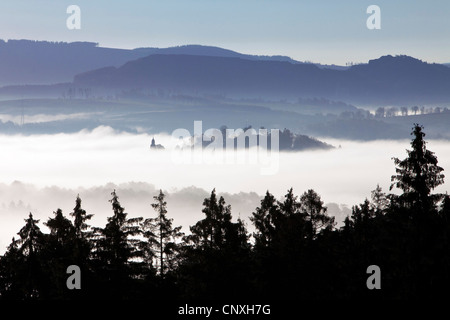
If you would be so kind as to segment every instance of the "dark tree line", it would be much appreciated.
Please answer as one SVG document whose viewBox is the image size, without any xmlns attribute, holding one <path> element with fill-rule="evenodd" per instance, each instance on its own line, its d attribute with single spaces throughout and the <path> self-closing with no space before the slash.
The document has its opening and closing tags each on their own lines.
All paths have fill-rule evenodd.
<svg viewBox="0 0 450 320">
<path fill-rule="evenodd" d="M 282 200 L 277 200 L 268 190 L 250 218 L 254 231 L 250 235 L 243 220 L 233 220 L 230 206 L 213 190 L 203 203 L 204 218 L 191 226 L 187 235 L 168 216 L 165 194 L 161 191 L 153 200 L 154 217 L 150 218 L 129 218 L 115 191 L 111 195 L 112 214 L 103 228 L 90 227 L 88 223 L 92 216 L 82 209 L 80 196 L 76 198 L 75 206 L 69 220 L 59 208 L 44 224 L 51 230 L 48 234 L 43 233 L 31 213 L 3 256 L 0 261 L 0 299 L 211 299 L 228 298 L 265 299 L 384 299 L 448 298 L 447 289 L 450 284 L 450 197 L 446 194 L 432 194 L 433 189 L 445 182 L 435 154 L 427 149 L 422 126 L 414 125 L 411 146 L 405 159 L 394 158 L 397 173 L 391 177 L 391 189 L 398 189 L 398 193 L 384 193 L 378 185 L 371 195 L 371 199 L 353 207 L 351 216 L 346 218 L 343 227 L 337 228 L 333 217 L 329 216 L 321 198 L 314 190 L 308 190 L 298 197 L 290 188 Z M 66 270 L 69 265 L 77 265 L 81 271 L 81 289 L 69 290 L 66 285 L 67 274 Z M 365 283 L 369 275 L 366 268 L 375 264 L 381 269 L 381 289 L 369 290 Z"/>
</svg>

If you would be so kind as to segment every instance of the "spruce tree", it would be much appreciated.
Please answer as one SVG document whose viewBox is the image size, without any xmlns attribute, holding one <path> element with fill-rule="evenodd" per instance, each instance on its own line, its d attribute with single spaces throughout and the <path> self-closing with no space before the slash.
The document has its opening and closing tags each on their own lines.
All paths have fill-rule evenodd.
<svg viewBox="0 0 450 320">
<path fill-rule="evenodd" d="M 239 219 L 236 223 L 232 222 L 231 206 L 227 205 L 223 197 L 217 197 L 215 189 L 213 189 L 209 198 L 204 199 L 202 212 L 205 214 L 205 218 L 199 221 L 195 225 L 190 227 L 191 235 L 184 237 L 185 243 L 180 271 L 181 276 L 187 285 L 184 289 L 187 297 L 206 298 L 216 298 L 230 296 L 243 296 L 248 289 L 246 285 L 248 280 L 249 256 L 248 236 L 243 221 Z"/>
<path fill-rule="evenodd" d="M 32 213 L 30 213 L 28 219 L 25 219 L 25 226 L 18 231 L 19 239 L 13 238 L 5 254 L 0 260 L 0 293 L 1 297 L 21 300 L 26 299 L 38 299 L 43 297 L 43 285 L 45 285 L 45 281 L 42 270 L 43 270 L 41 254 L 45 246 L 45 242 L 44 235 L 41 231 L 38 225 L 39 221 L 34 219 Z"/>
<path fill-rule="evenodd" d="M 423 213 L 429 212 L 443 196 L 439 194 L 430 194 L 433 189 L 444 183 L 444 175 L 442 174 L 443 168 L 438 165 L 437 157 L 431 151 L 426 148 L 425 134 L 422 126 L 415 124 L 411 133 L 414 137 L 411 143 L 412 150 L 407 150 L 408 157 L 402 160 L 393 157 L 396 167 L 396 174 L 391 177 L 392 182 L 390 189 L 396 187 L 402 190 L 403 194 L 396 198 L 400 205 L 406 207 L 415 209 Z"/>
<path fill-rule="evenodd" d="M 54 218 L 50 218 L 44 223 L 50 230 L 50 234 L 45 234 L 45 244 L 41 254 L 42 260 L 43 271 L 46 281 L 46 293 L 48 297 L 53 299 L 65 297 L 65 293 L 69 293 L 66 286 L 66 270 L 69 265 L 75 264 L 73 251 L 75 242 L 75 229 L 71 221 L 64 216 L 61 209 L 56 210 Z"/>
<path fill-rule="evenodd" d="M 147 238 L 149 243 L 153 245 L 156 248 L 154 256 L 158 256 L 159 268 L 159 273 L 162 278 L 167 271 L 172 271 L 176 263 L 175 257 L 179 250 L 179 245 L 176 241 L 184 235 L 180 231 L 182 226 L 172 227 L 173 219 L 167 218 L 167 204 L 165 200 L 165 194 L 160 190 L 159 194 L 153 197 L 156 203 L 151 204 L 153 208 L 157 213 L 157 217 L 144 220 L 144 234 Z"/>
<path fill-rule="evenodd" d="M 289 250 L 294 248 L 297 250 L 304 245 L 303 240 L 307 238 L 308 231 L 307 230 L 306 212 L 301 209 L 301 204 L 293 191 L 292 187 L 284 197 L 284 201 L 279 201 L 278 203 L 281 213 L 279 224 L 279 229 L 276 233 L 276 243 L 278 247 L 277 250 Z M 286 255 L 291 254 L 286 252 Z"/>
<path fill-rule="evenodd" d="M 259 249 L 271 247 L 275 234 L 278 230 L 280 226 L 281 213 L 277 201 L 273 195 L 266 190 L 266 195 L 261 201 L 260 207 L 257 207 L 255 211 L 250 218 L 251 222 L 254 224 L 256 231 L 253 235 L 255 242 L 255 249 Z"/>
<path fill-rule="evenodd" d="M 202 212 L 205 214 L 205 218 L 199 221 L 193 226 L 190 227 L 191 233 L 187 238 L 188 242 L 192 243 L 196 248 L 211 249 L 211 250 L 222 249 L 231 245 L 230 239 L 235 238 L 238 230 L 242 230 L 243 225 L 238 226 L 232 222 L 231 206 L 227 205 L 222 195 L 218 200 L 215 189 L 213 189 L 209 198 L 204 199 Z"/>
<path fill-rule="evenodd" d="M 89 220 L 93 217 L 93 214 L 87 214 L 85 210 L 81 206 L 82 201 L 79 195 L 77 195 L 74 208 L 70 215 L 73 219 L 74 238 L 73 249 L 72 247 L 73 255 L 73 263 L 77 265 L 85 272 L 87 271 L 89 263 L 91 252 L 93 245 L 90 241 L 93 235 L 92 231 L 86 221 Z"/>
<path fill-rule="evenodd" d="M 30 212 L 28 219 L 25 219 L 26 225 L 22 227 L 18 233 L 20 237 L 17 243 L 19 247 L 19 251 L 23 256 L 24 267 L 20 276 L 24 282 L 24 298 L 29 299 L 36 299 L 41 297 L 42 293 L 42 266 L 40 262 L 40 254 L 43 247 L 44 235 L 41 231 L 38 225 L 39 221 L 34 219 L 32 213 Z"/>
<path fill-rule="evenodd" d="M 314 190 L 310 189 L 302 195 L 300 199 L 301 209 L 302 212 L 308 222 L 309 236 L 311 240 L 316 238 L 319 231 L 324 230 L 331 230 L 335 224 L 334 217 L 327 216 L 327 208 L 323 206 L 323 202 L 318 194 Z"/>
<path fill-rule="evenodd" d="M 28 219 L 25 219 L 26 225 L 22 227 L 18 233 L 20 237 L 19 242 L 20 248 L 19 250 L 26 256 L 30 258 L 35 256 L 39 252 L 42 247 L 43 234 L 40 229 L 38 225 L 39 221 L 34 219 L 32 214 L 30 211 Z"/>
<path fill-rule="evenodd" d="M 76 202 L 76 204 L 73 210 L 74 211 L 69 214 L 73 217 L 74 221 L 73 224 L 75 229 L 76 237 L 79 239 L 84 239 L 88 237 L 88 233 L 85 231 L 88 230 L 90 226 L 85 222 L 93 217 L 93 214 L 87 214 L 85 210 L 81 208 L 81 199 L 79 195 L 77 195 Z"/>
<path fill-rule="evenodd" d="M 59 245 L 63 246 L 67 245 L 71 245 L 75 235 L 75 229 L 71 221 L 64 217 L 62 210 L 58 208 L 56 212 L 54 212 L 55 216 L 54 218 L 49 218 L 47 222 L 43 223 L 50 229 L 50 235 L 55 241 Z"/>
<path fill-rule="evenodd" d="M 136 267 L 137 263 L 136 259 L 140 257 L 141 253 L 138 246 L 139 240 L 134 237 L 141 233 L 139 225 L 143 218 L 136 218 L 128 219 L 125 210 L 121 205 L 115 190 L 111 193 L 112 197 L 111 201 L 113 212 L 113 216 L 107 218 L 108 222 L 104 228 L 96 228 L 96 242 L 95 255 L 98 259 L 100 267 L 101 276 L 106 277 L 107 285 L 112 285 L 113 287 L 108 293 L 122 294 L 121 291 L 126 292 L 124 288 L 131 282 L 129 281 L 137 271 Z"/>
<path fill-rule="evenodd" d="M 301 205 L 298 201 L 298 197 L 294 195 L 293 190 L 293 188 L 289 188 L 288 193 L 283 197 L 285 198 L 283 202 L 279 202 L 279 206 L 284 216 L 287 217 L 298 215 L 301 212 L 299 212 Z"/>
<path fill-rule="evenodd" d="M 383 192 L 381 187 L 377 183 L 377 187 L 372 191 L 371 192 L 371 207 L 374 211 L 376 215 L 380 215 L 384 214 L 389 205 L 389 200 L 385 193 Z"/>
</svg>

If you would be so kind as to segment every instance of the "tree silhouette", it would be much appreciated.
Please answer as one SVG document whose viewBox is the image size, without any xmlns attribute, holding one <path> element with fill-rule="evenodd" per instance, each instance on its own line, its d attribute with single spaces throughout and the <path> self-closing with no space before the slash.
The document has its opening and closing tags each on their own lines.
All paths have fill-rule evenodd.
<svg viewBox="0 0 450 320">
<path fill-rule="evenodd" d="M 155 203 L 152 204 L 153 209 L 157 212 L 157 217 L 144 220 L 144 234 L 146 237 L 148 243 L 156 247 L 159 258 L 159 273 L 162 278 L 166 271 L 173 271 L 176 264 L 175 256 L 179 251 L 179 245 L 176 241 L 184 235 L 181 231 L 181 226 L 176 227 L 172 227 L 173 219 L 167 219 L 167 204 L 165 200 L 165 194 L 160 190 L 159 194 L 154 197 Z"/>
<path fill-rule="evenodd" d="M 75 229 L 71 221 L 64 216 L 61 209 L 57 209 L 54 213 L 54 218 L 49 218 L 44 224 L 50 229 L 50 234 L 45 236 L 45 243 L 40 254 L 41 260 L 41 264 L 45 266 L 43 271 L 46 280 L 45 293 L 49 298 L 62 297 L 67 298 L 66 292 L 68 293 L 65 282 L 66 276 L 65 271 L 68 266 L 77 263 L 74 259 L 75 241 Z"/>
<path fill-rule="evenodd" d="M 433 152 L 427 150 L 424 138 L 423 126 L 415 124 L 411 134 L 415 136 L 411 143 L 412 150 L 407 150 L 408 157 L 402 160 L 393 157 L 396 167 L 396 174 L 391 177 L 392 183 L 390 187 L 391 191 L 394 186 L 402 190 L 403 194 L 396 198 L 403 206 L 414 207 L 424 212 L 428 212 L 443 196 L 439 194 L 435 195 L 429 195 L 432 190 L 444 182 L 443 168 L 437 165 L 438 161 Z"/>
<path fill-rule="evenodd" d="M 214 188 L 209 198 L 204 199 L 202 211 L 206 217 L 190 227 L 191 234 L 185 237 L 185 245 L 180 272 L 180 276 L 185 280 L 186 285 L 183 291 L 187 297 L 192 297 L 192 293 L 196 292 L 196 297 L 207 298 L 218 298 L 232 295 L 243 296 L 249 288 L 246 284 L 248 280 L 247 272 L 249 267 L 249 250 L 247 232 L 243 223 L 239 218 L 236 223 L 232 222 L 231 206 L 227 205 L 223 197 L 218 198 Z"/>
<path fill-rule="evenodd" d="M 252 234 L 255 241 L 255 250 L 261 250 L 265 248 L 271 247 L 276 233 L 280 227 L 281 214 L 280 209 L 274 196 L 266 190 L 266 195 L 261 201 L 260 207 L 257 207 L 255 211 L 250 218 L 251 222 L 255 225 L 256 232 Z"/>
<path fill-rule="evenodd" d="M 91 240 L 93 236 L 93 232 L 90 230 L 90 226 L 87 224 L 87 220 L 90 220 L 93 216 L 93 214 L 87 214 L 85 210 L 81 206 L 81 199 L 79 195 L 77 195 L 74 209 L 70 214 L 73 218 L 73 223 L 74 237 L 72 247 L 72 264 L 78 265 L 86 277 L 87 272 L 90 272 L 90 263 L 91 251 L 94 245 Z"/>
<path fill-rule="evenodd" d="M 42 267 L 39 260 L 39 254 L 43 246 L 44 235 L 41 231 L 38 225 L 39 221 L 34 219 L 32 213 L 30 212 L 28 219 L 25 219 L 26 225 L 20 229 L 18 234 L 21 238 L 17 242 L 20 254 L 23 256 L 23 261 L 25 269 L 22 275 L 25 279 L 25 290 L 24 298 L 29 299 L 38 298 L 40 295 Z"/>
<path fill-rule="evenodd" d="M 81 208 L 81 199 L 79 195 L 77 195 L 76 202 L 76 204 L 73 210 L 74 211 L 69 214 L 73 217 L 74 221 L 73 225 L 74 225 L 76 236 L 79 239 L 85 239 L 89 236 L 86 234 L 86 230 L 88 230 L 90 226 L 85 222 L 90 219 L 94 216 L 91 214 L 87 214 L 85 210 Z"/>
<path fill-rule="evenodd" d="M 63 214 L 61 209 L 57 209 L 56 213 L 54 211 L 55 217 L 53 218 L 49 218 L 47 222 L 43 223 L 50 229 L 50 236 L 55 240 L 56 244 L 62 247 L 67 246 L 73 241 L 75 234 L 75 229 L 71 221 L 66 218 Z"/>
<path fill-rule="evenodd" d="M 335 224 L 334 217 L 328 216 L 326 212 L 327 208 L 323 206 L 323 202 L 318 194 L 314 190 L 310 189 L 301 196 L 300 200 L 301 206 L 301 210 L 306 217 L 305 218 L 308 222 L 309 236 L 310 240 L 315 239 L 319 231 L 323 229 L 331 230 Z"/>
<path fill-rule="evenodd" d="M 305 239 L 308 237 L 307 222 L 306 218 L 308 214 L 302 209 L 302 205 L 299 201 L 298 198 L 294 193 L 292 187 L 284 197 L 285 198 L 283 202 L 278 202 L 278 205 L 282 214 L 280 218 L 280 228 L 278 228 L 276 245 L 278 251 L 282 252 L 286 251 L 287 255 L 292 254 L 287 251 L 291 249 L 295 251 L 301 250 L 305 243 Z"/>
<path fill-rule="evenodd" d="M 383 192 L 381 187 L 377 183 L 377 187 L 372 191 L 371 192 L 371 207 L 375 212 L 378 215 L 384 214 L 389 205 L 389 200 L 385 193 Z"/>
<path fill-rule="evenodd" d="M 217 198 L 215 189 L 212 190 L 210 198 L 204 199 L 202 212 L 205 214 L 205 218 L 196 223 L 195 225 L 190 228 L 192 234 L 187 237 L 189 242 L 193 243 L 195 247 L 214 249 L 222 249 L 226 240 L 225 235 L 231 222 L 231 207 L 226 205 L 223 197 Z"/>
<path fill-rule="evenodd" d="M 136 262 L 132 260 L 142 255 L 138 247 L 139 240 L 131 237 L 139 235 L 141 231 L 138 224 L 144 219 L 136 218 L 128 219 L 124 209 L 121 205 L 115 190 L 111 193 L 112 197 L 111 201 L 114 216 L 106 218 L 108 222 L 104 228 L 96 228 L 96 242 L 95 255 L 99 261 L 100 265 L 100 271 L 106 282 L 110 285 L 114 284 L 112 288 L 108 286 L 107 293 L 122 296 L 124 287 L 130 282 L 127 280 L 133 276 Z"/>
</svg>

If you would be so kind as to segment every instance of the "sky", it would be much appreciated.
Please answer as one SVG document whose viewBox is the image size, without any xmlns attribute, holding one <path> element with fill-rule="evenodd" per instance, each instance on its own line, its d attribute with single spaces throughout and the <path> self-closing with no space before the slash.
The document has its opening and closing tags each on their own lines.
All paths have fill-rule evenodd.
<svg viewBox="0 0 450 320">
<path fill-rule="evenodd" d="M 430 62 L 445 63 L 450 62 L 450 18 L 450 0 L 419 1 L 399 0 L 348 0 L 344 1 L 326 0 L 312 1 L 284 0 L 137 0 L 130 1 L 111 0 L 2 0 L 0 4 L 0 39 L 24 39 L 58 41 L 86 41 L 97 42 L 100 46 L 119 48 L 154 47 L 166 47 L 190 44 L 197 44 L 218 46 L 244 53 L 266 55 L 287 55 L 297 60 L 328 64 L 362 63 L 386 54 L 406 54 Z M 71 15 L 66 12 L 68 5 L 79 5 L 81 12 L 81 30 L 68 30 L 66 20 Z M 366 11 L 369 5 L 376 5 L 380 8 L 381 30 L 369 30 L 365 24 L 370 15 Z"/>
</svg>

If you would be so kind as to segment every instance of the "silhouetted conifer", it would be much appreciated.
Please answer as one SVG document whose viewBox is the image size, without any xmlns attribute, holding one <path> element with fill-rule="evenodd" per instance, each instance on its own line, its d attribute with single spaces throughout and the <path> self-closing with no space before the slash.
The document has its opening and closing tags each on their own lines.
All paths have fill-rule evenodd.
<svg viewBox="0 0 450 320">
<path fill-rule="evenodd" d="M 318 194 L 314 190 L 310 189 L 301 196 L 300 201 L 301 206 L 301 210 L 305 216 L 307 222 L 307 226 L 310 240 L 315 239 L 318 233 L 322 230 L 326 230 L 331 231 L 335 224 L 334 217 L 327 216 L 327 208 L 323 206 L 323 202 Z"/>
<path fill-rule="evenodd" d="M 165 200 L 165 194 L 160 190 L 159 194 L 154 197 L 155 203 L 152 204 L 153 209 L 157 212 L 157 217 L 155 218 L 146 219 L 143 224 L 144 230 L 144 236 L 146 236 L 148 244 L 154 249 L 153 257 L 157 257 L 159 264 L 159 274 L 162 278 L 166 272 L 174 270 L 177 264 L 176 259 L 177 255 L 179 252 L 179 240 L 184 234 L 180 231 L 182 226 L 172 227 L 173 219 L 167 218 L 167 204 Z"/>
<path fill-rule="evenodd" d="M 371 206 L 374 211 L 376 215 L 381 215 L 385 213 L 387 208 L 389 207 L 389 200 L 386 194 L 383 192 L 381 187 L 377 183 L 377 187 L 371 192 Z"/>
<path fill-rule="evenodd" d="M 247 241 L 248 237 L 245 226 L 241 220 L 236 223 L 232 222 L 231 206 L 227 205 L 223 197 L 217 198 L 215 188 L 211 193 L 210 197 L 205 199 L 203 211 L 205 217 L 190 228 L 191 234 L 184 238 L 185 242 L 182 261 L 180 268 L 180 276 L 185 284 L 183 291 L 186 297 L 204 298 L 209 299 L 229 296 L 242 297 L 249 289 L 248 283 L 249 259 L 249 247 Z"/>
<path fill-rule="evenodd" d="M 134 259 L 140 257 L 141 253 L 138 247 L 139 240 L 134 237 L 140 234 L 139 223 L 144 219 L 140 218 L 128 219 L 124 209 L 120 203 L 115 190 L 111 193 L 112 197 L 111 201 L 113 212 L 113 216 L 107 218 L 108 223 L 105 228 L 96 228 L 96 235 L 95 255 L 98 260 L 100 270 L 98 270 L 100 276 L 104 279 L 106 287 L 106 294 L 112 294 L 120 297 L 127 294 L 128 285 L 130 284 L 130 280 L 136 272 L 135 268 L 137 263 Z"/>
<path fill-rule="evenodd" d="M 423 126 L 415 124 L 411 135 L 415 135 L 411 143 L 412 150 L 407 150 L 408 157 L 402 160 L 393 157 L 396 167 L 396 174 L 391 177 L 392 184 L 390 188 L 396 187 L 404 191 L 397 199 L 403 207 L 414 208 L 424 214 L 428 213 L 443 196 L 438 194 L 434 195 L 430 194 L 432 190 L 444 182 L 443 168 L 437 165 L 438 161 L 434 153 L 426 148 L 426 143 L 424 139 L 425 135 L 423 131 Z"/>
<path fill-rule="evenodd" d="M 257 207 L 250 218 L 251 221 L 254 225 L 256 232 L 253 233 L 253 237 L 255 240 L 255 250 L 263 250 L 272 246 L 275 235 L 280 226 L 281 214 L 277 201 L 273 195 L 267 190 L 265 196 L 261 201 L 260 207 Z"/>
<path fill-rule="evenodd" d="M 81 208 L 81 199 L 79 195 L 77 195 L 76 202 L 76 204 L 73 210 L 74 211 L 69 214 L 73 217 L 74 221 L 73 224 L 75 229 L 76 237 L 79 239 L 85 239 L 89 237 L 89 233 L 86 232 L 89 228 L 90 227 L 86 222 L 92 218 L 94 214 L 87 214 L 85 210 Z"/>
</svg>

